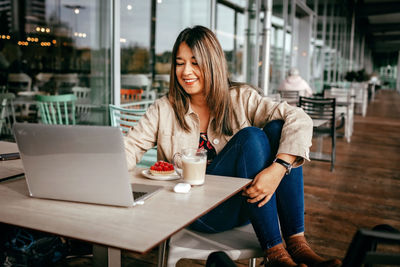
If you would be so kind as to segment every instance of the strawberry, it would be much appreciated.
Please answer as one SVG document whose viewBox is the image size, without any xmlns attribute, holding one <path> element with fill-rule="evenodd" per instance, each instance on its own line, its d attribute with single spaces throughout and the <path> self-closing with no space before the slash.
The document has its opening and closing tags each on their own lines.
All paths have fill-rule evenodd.
<svg viewBox="0 0 400 267">
<path fill-rule="evenodd" d="M 168 173 L 172 173 L 174 170 L 174 165 L 168 162 L 164 161 L 159 161 L 154 164 L 154 165 L 150 167 L 150 171 L 152 171 L 152 173 L 157 175 L 158 174 Z"/>
</svg>

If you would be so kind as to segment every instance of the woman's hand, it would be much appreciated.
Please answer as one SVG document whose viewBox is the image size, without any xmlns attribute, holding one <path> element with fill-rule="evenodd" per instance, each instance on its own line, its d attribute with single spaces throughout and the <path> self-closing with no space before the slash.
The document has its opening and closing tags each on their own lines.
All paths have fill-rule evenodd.
<svg viewBox="0 0 400 267">
<path fill-rule="evenodd" d="M 267 203 L 271 198 L 286 172 L 286 168 L 281 165 L 282 164 L 274 163 L 256 175 L 251 185 L 243 191 L 243 195 L 247 196 L 249 197 L 248 202 L 251 203 L 255 203 L 261 201 L 258 205 L 258 207 L 261 207 Z M 280 154 L 285 157 L 279 157 L 286 161 L 291 162 L 295 161 L 295 156 L 284 154 Z"/>
</svg>

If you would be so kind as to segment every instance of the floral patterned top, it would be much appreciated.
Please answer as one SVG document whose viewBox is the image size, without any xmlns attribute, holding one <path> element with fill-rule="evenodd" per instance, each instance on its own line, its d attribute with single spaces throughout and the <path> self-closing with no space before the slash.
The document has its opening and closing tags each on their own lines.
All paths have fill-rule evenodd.
<svg viewBox="0 0 400 267">
<path fill-rule="evenodd" d="M 212 162 L 216 155 L 216 151 L 209 140 L 208 139 L 206 131 L 205 133 L 200 133 L 199 148 L 200 149 L 205 149 L 207 152 L 207 164 L 209 164 Z"/>
</svg>

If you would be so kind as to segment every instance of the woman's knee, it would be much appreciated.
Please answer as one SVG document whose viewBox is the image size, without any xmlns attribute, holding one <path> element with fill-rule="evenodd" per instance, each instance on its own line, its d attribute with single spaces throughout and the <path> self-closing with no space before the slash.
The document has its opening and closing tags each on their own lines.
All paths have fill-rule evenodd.
<svg viewBox="0 0 400 267">
<path fill-rule="evenodd" d="M 259 147 L 263 149 L 267 146 L 268 146 L 268 141 L 267 137 L 264 132 L 260 129 L 256 127 L 248 127 L 241 129 L 236 135 L 241 141 L 242 143 L 246 143 L 246 145 L 250 146 Z"/>
<path fill-rule="evenodd" d="M 241 148 L 241 154 L 252 167 L 256 169 L 259 168 L 265 168 L 266 164 L 271 158 L 271 150 L 270 143 L 265 133 L 260 129 L 256 127 L 247 127 L 240 130 L 237 134 L 240 140 Z"/>
<path fill-rule="evenodd" d="M 270 135 L 278 136 L 280 137 L 282 130 L 284 122 L 283 120 L 274 120 L 266 124 L 264 128 L 264 132 L 269 136 Z"/>
<path fill-rule="evenodd" d="M 283 120 L 274 120 L 270 122 L 263 129 L 270 143 L 272 153 L 275 154 L 277 153 L 279 147 L 281 136 L 281 134 L 284 122 Z"/>
</svg>

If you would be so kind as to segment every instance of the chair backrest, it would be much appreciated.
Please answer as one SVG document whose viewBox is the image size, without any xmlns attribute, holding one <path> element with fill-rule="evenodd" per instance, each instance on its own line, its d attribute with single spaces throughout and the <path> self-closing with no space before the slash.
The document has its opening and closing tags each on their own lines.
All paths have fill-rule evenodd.
<svg viewBox="0 0 400 267">
<path fill-rule="evenodd" d="M 145 97 L 148 99 L 154 99 L 156 98 L 155 91 L 151 89 L 151 79 L 145 74 L 124 74 L 122 75 L 121 76 L 121 84 L 122 88 L 127 89 L 142 89 L 144 92 Z"/>
<path fill-rule="evenodd" d="M 156 74 L 154 78 L 154 82 L 153 86 L 154 86 L 158 89 L 158 93 L 162 95 L 167 93 L 169 90 L 170 79 L 170 75 L 168 74 Z"/>
<path fill-rule="evenodd" d="M 274 93 L 276 94 L 269 94 L 266 96 L 264 97 L 271 99 L 272 101 L 279 102 L 281 101 L 281 95 L 278 93 Z"/>
<path fill-rule="evenodd" d="M 144 91 L 143 89 L 121 89 L 120 91 L 121 99 L 121 103 L 126 103 L 131 102 L 138 101 L 142 99 L 142 95 Z"/>
<path fill-rule="evenodd" d="M 111 123 L 111 126 L 115 127 L 119 127 L 125 136 L 129 129 L 137 124 L 139 120 L 145 113 L 149 105 L 151 105 L 154 101 L 149 100 L 147 101 L 140 101 L 119 106 L 114 105 L 110 104 L 109 107 Z"/>
<path fill-rule="evenodd" d="M 65 95 L 54 95 L 50 96 L 44 95 L 36 95 L 36 99 L 38 103 L 39 109 L 40 114 L 42 122 L 46 124 L 63 124 L 67 125 L 72 124 L 72 125 L 76 124 L 75 113 L 75 103 L 77 99 L 75 95 L 71 94 L 67 94 Z"/>
<path fill-rule="evenodd" d="M 297 104 L 300 96 L 300 91 L 294 90 L 279 90 L 278 92 L 280 95 L 282 100 L 286 101 L 290 104 Z"/>
<path fill-rule="evenodd" d="M 237 227 L 230 230 L 218 233 L 205 233 L 193 231 L 194 230 L 184 229 L 172 236 L 169 243 L 167 267 L 173 267 L 182 258 L 186 258 L 206 260 L 209 254 L 215 251 L 223 251 L 231 258 L 236 261 L 237 260 L 249 259 L 249 266 L 255 266 L 255 259 L 263 256 L 264 252 L 261 248 L 253 228 L 251 224 L 248 225 Z"/>
<path fill-rule="evenodd" d="M 89 98 L 91 90 L 92 89 L 85 87 L 74 86 L 72 89 L 72 91 L 77 98 L 78 103 L 80 100 L 84 102 L 89 101 L 91 100 Z"/>
<path fill-rule="evenodd" d="M 300 91 L 294 90 L 279 90 L 279 94 L 280 94 L 282 98 L 298 98 L 299 96 Z"/>
<path fill-rule="evenodd" d="M 375 226 L 372 230 L 366 229 L 360 229 L 356 232 L 348 249 L 342 264 L 342 267 L 350 267 L 373 266 L 377 265 L 380 266 L 396 265 L 396 266 L 400 265 L 400 253 L 398 249 L 400 242 L 400 232 L 389 225 L 382 224 Z M 377 250 L 377 245 L 385 245 L 381 247 Z"/>
<path fill-rule="evenodd" d="M 126 109 L 141 110 L 143 111 L 147 110 L 148 107 L 154 103 L 154 100 L 150 99 L 152 100 L 144 100 L 131 102 L 129 103 L 122 104 L 119 106 Z"/>
<path fill-rule="evenodd" d="M 9 76 L 7 80 L 9 93 L 10 92 L 18 93 L 20 91 L 29 91 L 31 90 L 32 82 L 32 78 L 26 74 L 24 73 L 11 73 L 7 75 Z"/>
<path fill-rule="evenodd" d="M 75 107 L 77 119 L 80 121 L 82 121 L 88 117 L 91 109 L 92 108 L 90 96 L 91 88 L 75 86 L 72 89 L 73 94 L 75 95 L 77 99 L 76 103 L 76 107 Z"/>
<path fill-rule="evenodd" d="M 119 106 L 114 105 L 110 104 L 109 107 L 111 123 L 111 126 L 118 127 L 122 132 L 125 136 L 129 130 L 138 123 L 139 119 L 144 115 L 147 109 L 154 101 L 152 100 L 146 100 L 144 101 L 138 101 L 133 103 L 123 104 Z M 137 168 L 138 167 L 150 168 L 157 160 L 157 150 L 155 146 L 143 154 L 141 161 L 136 164 Z"/>
<path fill-rule="evenodd" d="M 299 106 L 313 119 L 323 120 L 327 120 L 329 122 L 325 125 L 329 128 L 332 128 L 332 131 L 334 131 L 336 127 L 331 127 L 335 125 L 336 98 L 319 98 L 299 97 Z"/>
</svg>

